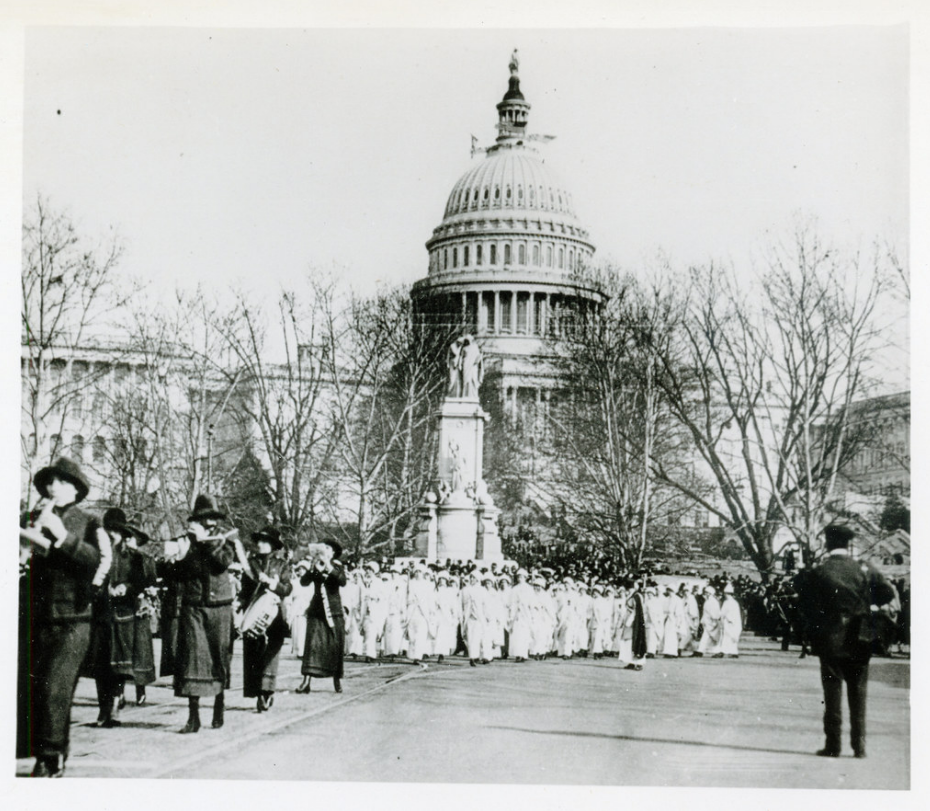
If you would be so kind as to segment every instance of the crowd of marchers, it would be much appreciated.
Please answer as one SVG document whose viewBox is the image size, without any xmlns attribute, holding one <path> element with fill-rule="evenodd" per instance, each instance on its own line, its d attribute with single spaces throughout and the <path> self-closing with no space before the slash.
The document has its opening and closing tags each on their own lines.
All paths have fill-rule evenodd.
<svg viewBox="0 0 930 811">
<path fill-rule="evenodd" d="M 61 777 L 68 756 L 71 706 L 79 677 L 95 679 L 99 707 L 98 728 L 117 727 L 127 685 L 134 684 L 137 704 L 146 703 L 145 687 L 158 677 L 171 677 L 175 695 L 188 699 L 188 717 L 181 734 L 200 732 L 200 699 L 212 698 L 211 728 L 222 729 L 234 644 L 242 638 L 243 696 L 256 699 L 256 712 L 268 712 L 274 704 L 279 658 L 287 639 L 302 661 L 299 694 L 310 692 L 312 679 L 331 679 L 335 692 L 341 692 L 345 656 L 366 661 L 402 657 L 414 665 L 462 654 L 473 668 L 503 658 L 519 664 L 554 657 L 611 658 L 630 670 L 640 671 L 651 657 L 738 657 L 740 637 L 747 623 L 757 632 L 783 633 L 783 647 L 806 639 L 792 609 L 795 585 L 814 645 L 823 649 L 820 599 L 812 601 L 814 569 L 764 586 L 748 578 L 662 572 L 620 572 L 608 577 L 588 561 L 575 561 L 563 568 L 478 561 L 373 560 L 345 563 L 341 545 L 333 539 L 311 544 L 296 562 L 278 530 L 270 524 L 241 541 L 215 497 L 200 494 L 194 502 L 184 535 L 158 542 L 114 507 L 100 518 L 80 506 L 90 488 L 79 466 L 64 457 L 37 473 L 33 482 L 42 500 L 21 518 L 17 753 L 37 758 L 32 776 Z M 856 750 L 864 753 L 864 687 L 871 641 L 896 639 L 880 631 L 879 618 L 896 629 L 909 628 L 909 592 L 892 587 L 864 564 L 843 577 L 875 581 L 871 592 L 855 590 L 856 604 L 842 616 L 844 626 L 865 637 L 852 640 L 858 700 Z M 835 711 L 831 710 L 828 752 L 837 752 Z M 160 661 L 156 664 L 153 635 L 161 636 Z M 851 625 L 846 614 L 870 622 Z M 831 561 L 846 549 L 833 549 Z"/>
<path fill-rule="evenodd" d="M 691 656 L 736 657 L 744 620 L 731 582 L 716 584 L 697 582 L 660 583 L 645 576 L 628 576 L 615 583 L 557 575 L 553 570 L 473 563 L 445 566 L 415 560 L 388 564 L 371 560 L 348 571 L 341 596 L 345 617 L 344 654 L 364 661 L 402 656 L 416 664 L 457 654 L 466 656 L 473 667 L 503 658 L 519 663 L 532 659 L 584 657 L 616 659 L 630 669 L 640 670 L 647 658 Z M 303 621 L 311 592 L 296 587 L 285 604 L 294 653 L 302 655 Z M 299 561 L 294 569 L 300 574 L 307 565 Z"/>
</svg>

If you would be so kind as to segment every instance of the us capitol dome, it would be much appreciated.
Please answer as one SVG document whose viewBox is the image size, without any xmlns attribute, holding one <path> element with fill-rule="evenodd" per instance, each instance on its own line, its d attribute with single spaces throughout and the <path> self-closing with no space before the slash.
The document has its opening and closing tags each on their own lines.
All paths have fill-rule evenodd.
<svg viewBox="0 0 930 811">
<path fill-rule="evenodd" d="M 422 324 L 450 325 L 477 336 L 488 366 L 501 376 L 502 395 L 517 408 L 517 397 L 539 401 L 556 383 L 544 359 L 553 353 L 550 338 L 558 335 L 576 314 L 601 305 L 605 298 L 594 281 L 585 281 L 585 269 L 592 267 L 595 249 L 584 226 L 576 216 L 572 194 L 561 178 L 544 162 L 535 145 L 552 137 L 526 133 L 530 106 L 521 91 L 517 53 L 513 51 L 508 89 L 498 105 L 497 142 L 483 150 L 484 157 L 461 176 L 451 189 L 441 221 L 426 244 L 429 255 L 429 275 L 415 283 L 411 292 L 417 320 Z"/>
</svg>

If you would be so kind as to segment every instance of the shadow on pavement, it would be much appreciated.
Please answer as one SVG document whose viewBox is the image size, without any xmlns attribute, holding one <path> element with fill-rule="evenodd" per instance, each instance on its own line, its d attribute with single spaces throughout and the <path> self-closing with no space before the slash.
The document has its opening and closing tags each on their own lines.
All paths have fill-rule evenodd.
<svg viewBox="0 0 930 811">
<path fill-rule="evenodd" d="M 704 741 L 693 741 L 678 739 L 668 739 L 605 734 L 601 733 L 567 731 L 563 730 L 542 730 L 513 727 L 495 726 L 494 729 L 523 732 L 542 735 L 556 735 L 572 737 L 593 738 L 644 743 L 669 744 L 712 748 L 793 755 L 814 755 L 814 753 L 806 750 L 788 750 L 721 743 L 711 743 Z"/>
</svg>

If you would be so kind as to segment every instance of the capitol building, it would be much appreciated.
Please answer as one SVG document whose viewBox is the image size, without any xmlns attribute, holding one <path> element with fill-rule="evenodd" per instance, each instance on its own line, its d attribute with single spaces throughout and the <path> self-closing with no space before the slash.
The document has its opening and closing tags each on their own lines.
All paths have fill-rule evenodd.
<svg viewBox="0 0 930 811">
<path fill-rule="evenodd" d="M 485 358 L 488 373 L 506 414 L 544 414 L 558 385 L 551 343 L 575 316 L 600 307 L 606 297 L 586 273 L 593 265 L 595 248 L 584 225 L 577 218 L 571 191 L 540 154 L 536 145 L 552 138 L 527 132 L 531 106 L 521 91 L 517 52 L 512 55 L 508 89 L 498 104 L 497 142 L 479 151 L 485 155 L 453 184 L 441 221 L 426 244 L 429 255 L 429 273 L 412 287 L 414 314 L 419 324 L 452 327 L 476 336 Z"/>
</svg>

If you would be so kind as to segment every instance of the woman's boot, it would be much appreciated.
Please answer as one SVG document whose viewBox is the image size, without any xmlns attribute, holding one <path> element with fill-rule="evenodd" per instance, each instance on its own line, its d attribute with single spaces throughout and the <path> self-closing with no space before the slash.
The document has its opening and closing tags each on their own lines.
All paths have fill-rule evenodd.
<svg viewBox="0 0 930 811">
<path fill-rule="evenodd" d="M 339 677 L 334 677 L 333 679 L 334 687 L 334 691 L 337 693 L 342 693 L 341 681 Z"/>
<path fill-rule="evenodd" d="M 294 691 L 299 694 L 306 694 L 310 693 L 311 689 L 311 676 L 304 676 L 303 680 L 300 686 Z"/>
<path fill-rule="evenodd" d="M 225 696 L 223 690 L 216 695 L 213 708 L 212 728 L 216 729 L 221 728 L 224 724 Z"/>
<path fill-rule="evenodd" d="M 199 731 L 201 724 L 199 714 L 199 697 L 189 697 L 189 715 L 187 723 L 180 731 L 180 734 L 186 734 L 195 733 Z"/>
</svg>

